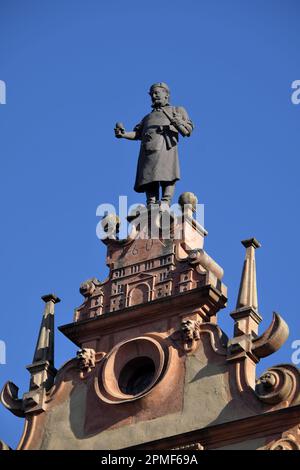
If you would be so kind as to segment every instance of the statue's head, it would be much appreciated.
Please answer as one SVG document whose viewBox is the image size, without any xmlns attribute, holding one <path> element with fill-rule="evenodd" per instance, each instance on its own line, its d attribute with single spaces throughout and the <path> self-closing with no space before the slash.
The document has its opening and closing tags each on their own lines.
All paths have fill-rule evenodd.
<svg viewBox="0 0 300 470">
<path fill-rule="evenodd" d="M 163 82 L 159 82 L 154 84 L 150 87 L 149 93 L 151 97 L 153 105 L 156 107 L 164 106 L 164 105 L 168 104 L 170 92 L 167 84 Z"/>
</svg>

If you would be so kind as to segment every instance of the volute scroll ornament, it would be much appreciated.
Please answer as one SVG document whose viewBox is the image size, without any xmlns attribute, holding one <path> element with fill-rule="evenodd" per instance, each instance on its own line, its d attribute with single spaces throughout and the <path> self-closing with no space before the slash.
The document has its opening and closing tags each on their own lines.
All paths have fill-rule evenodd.
<svg viewBox="0 0 300 470">
<path fill-rule="evenodd" d="M 195 266 L 200 265 L 202 268 L 211 272 L 215 275 L 217 279 L 221 280 L 223 278 L 224 272 L 222 268 L 203 250 L 205 249 L 198 248 L 196 249 L 188 250 L 188 260 L 190 264 Z"/>
<path fill-rule="evenodd" d="M 285 437 L 287 438 L 283 438 L 273 444 L 269 449 L 270 450 L 277 450 L 281 451 L 292 450 L 300 450 L 300 446 L 299 443 L 297 443 L 294 437 Z"/>
<path fill-rule="evenodd" d="M 252 350 L 257 358 L 261 358 L 266 357 L 270 355 L 280 349 L 287 339 L 289 334 L 289 329 L 287 324 L 281 316 L 277 313 L 273 311 L 273 316 L 272 321 L 268 329 L 260 336 L 259 336 L 252 341 Z"/>
<path fill-rule="evenodd" d="M 289 404 L 294 403 L 298 403 L 300 399 L 300 375 L 299 371 L 296 367 L 289 364 L 284 364 L 269 368 L 256 382 L 255 392 L 260 401 L 264 402 L 264 403 L 273 405 L 281 403 L 285 401 Z"/>
<path fill-rule="evenodd" d="M 23 401 L 18 395 L 19 388 L 11 381 L 7 381 L 3 387 L 0 397 L 1 402 L 5 408 L 12 412 L 15 416 L 20 417 L 24 417 L 25 415 L 23 407 Z"/>
<path fill-rule="evenodd" d="M 292 451 L 300 450 L 300 425 L 298 425 L 293 428 L 287 431 L 283 432 L 281 437 L 279 439 L 271 441 L 271 442 L 258 450 L 277 450 L 281 451 L 294 450 Z"/>
</svg>

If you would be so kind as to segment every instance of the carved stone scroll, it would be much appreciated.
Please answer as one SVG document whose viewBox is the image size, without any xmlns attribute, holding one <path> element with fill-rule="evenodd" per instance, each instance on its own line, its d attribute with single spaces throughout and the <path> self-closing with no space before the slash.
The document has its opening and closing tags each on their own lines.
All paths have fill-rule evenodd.
<svg viewBox="0 0 300 470">
<path fill-rule="evenodd" d="M 293 428 L 287 431 L 283 432 L 283 433 L 280 439 L 274 440 L 272 441 L 267 445 L 262 448 L 258 449 L 261 450 L 277 450 L 281 451 L 292 450 L 300 450 L 300 425 L 298 425 Z"/>
<path fill-rule="evenodd" d="M 260 336 L 252 341 L 252 350 L 257 357 L 260 358 L 266 357 L 280 349 L 287 339 L 289 334 L 289 330 L 288 326 L 281 316 L 278 313 L 274 312 L 272 322 L 268 329 Z"/>
<path fill-rule="evenodd" d="M 263 402 L 269 404 L 277 404 L 286 401 L 290 404 L 297 404 L 300 400 L 300 372 L 296 367 L 289 364 L 284 364 L 269 368 L 266 372 L 263 373 L 261 377 L 257 380 L 255 390 L 256 396 Z"/>
<path fill-rule="evenodd" d="M 24 417 L 25 415 L 23 407 L 23 400 L 18 397 L 18 393 L 19 389 L 13 382 L 9 381 L 7 382 L 6 382 L 1 392 L 0 398 L 3 405 L 16 416 L 19 417 Z"/>
</svg>

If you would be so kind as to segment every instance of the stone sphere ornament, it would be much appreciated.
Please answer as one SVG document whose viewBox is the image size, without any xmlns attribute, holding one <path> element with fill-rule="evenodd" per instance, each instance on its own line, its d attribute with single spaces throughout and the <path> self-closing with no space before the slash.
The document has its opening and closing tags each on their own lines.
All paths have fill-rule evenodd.
<svg viewBox="0 0 300 470">
<path fill-rule="evenodd" d="M 108 214 L 102 219 L 101 224 L 104 231 L 104 232 L 108 233 L 109 232 L 115 233 L 119 233 L 120 225 L 120 219 L 117 214 L 112 213 L 110 214 Z"/>
<path fill-rule="evenodd" d="M 194 193 L 190 192 L 185 192 L 181 194 L 178 200 L 178 203 L 181 207 L 183 211 L 185 205 L 189 205 L 193 207 L 191 208 L 196 211 L 196 206 L 198 203 L 198 199 L 196 195 Z"/>
</svg>

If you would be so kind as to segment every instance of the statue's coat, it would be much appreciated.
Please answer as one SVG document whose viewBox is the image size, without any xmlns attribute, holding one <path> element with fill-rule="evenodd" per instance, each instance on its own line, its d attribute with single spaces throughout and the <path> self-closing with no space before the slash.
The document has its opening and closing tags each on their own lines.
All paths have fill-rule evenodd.
<svg viewBox="0 0 300 470">
<path fill-rule="evenodd" d="M 141 144 L 137 168 L 136 179 L 134 188 L 136 192 L 145 192 L 144 186 L 155 181 L 163 181 L 174 182 L 180 179 L 180 172 L 177 147 L 179 135 L 177 130 L 172 124 L 161 108 L 156 109 L 154 108 L 152 112 L 145 116 L 139 124 L 134 129 L 136 132 L 136 139 L 141 140 Z M 169 115 L 178 114 L 182 120 L 186 128 L 191 132 L 193 128 L 193 124 L 184 108 L 166 105 L 165 109 Z"/>
</svg>

